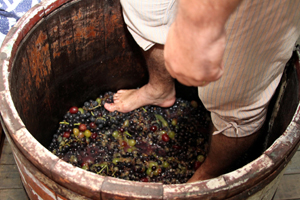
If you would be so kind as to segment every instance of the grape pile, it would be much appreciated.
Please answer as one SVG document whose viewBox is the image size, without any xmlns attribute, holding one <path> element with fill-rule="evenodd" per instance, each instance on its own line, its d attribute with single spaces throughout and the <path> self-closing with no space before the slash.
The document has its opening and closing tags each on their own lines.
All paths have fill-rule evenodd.
<svg viewBox="0 0 300 200">
<path fill-rule="evenodd" d="M 210 119 L 208 113 L 200 103 L 196 101 L 188 101 L 177 98 L 175 104 L 171 107 L 167 108 L 163 108 L 155 106 L 145 106 L 128 113 L 112 112 L 108 112 L 104 107 L 105 102 L 109 103 L 113 102 L 113 92 L 107 92 L 96 99 L 85 102 L 82 108 L 75 107 L 71 107 L 59 124 L 58 130 L 53 136 L 49 149 L 52 153 L 65 161 L 83 169 L 105 176 L 111 176 L 127 180 L 147 182 L 160 182 L 164 184 L 175 184 L 188 182 L 188 180 L 205 159 L 208 146 L 207 130 Z"/>
</svg>

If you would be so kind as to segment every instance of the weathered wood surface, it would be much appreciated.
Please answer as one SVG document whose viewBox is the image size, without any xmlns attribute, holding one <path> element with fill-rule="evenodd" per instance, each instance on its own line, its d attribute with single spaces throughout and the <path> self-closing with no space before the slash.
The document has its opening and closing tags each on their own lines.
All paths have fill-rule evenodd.
<svg viewBox="0 0 300 200">
<path fill-rule="evenodd" d="M 285 173 L 286 174 L 291 175 L 296 174 L 300 174 L 300 149 L 298 149 L 298 150 L 295 154 L 295 155 L 291 161 Z"/>
<path fill-rule="evenodd" d="M 1 123 L 0 126 L 0 158 L 1 160 L 2 150 L 3 152 L 3 147 L 5 136 L 1 126 Z"/>
<path fill-rule="evenodd" d="M 28 200 L 28 198 L 26 194 L 24 189 L 22 188 L 18 189 L 6 189 L 0 190 L 0 199 L 3 200 Z"/>
<path fill-rule="evenodd" d="M 7 140 L 4 140 L 4 144 L 1 156 L 0 163 L 0 199 L 3 200 L 28 200 L 28 198 L 22 184 L 18 170 L 14 159 L 12 153 L 11 149 Z"/>
<path fill-rule="evenodd" d="M 0 184 L 0 190 L 3 189 L 9 189 L 16 188 L 14 189 L 21 188 L 22 188 L 22 184 L 20 178 L 17 166 L 15 164 L 13 165 L 0 165 L 0 175 L 1 179 Z"/>
<path fill-rule="evenodd" d="M 0 162 L 0 165 L 15 165 L 15 163 L 11 149 L 7 140 L 5 138 L 4 143 L 4 145 L 2 150 Z"/>
<path fill-rule="evenodd" d="M 292 159 L 287 168 L 284 175 L 281 180 L 279 184 L 273 200 L 299 200 L 300 198 L 300 147 Z"/>
</svg>

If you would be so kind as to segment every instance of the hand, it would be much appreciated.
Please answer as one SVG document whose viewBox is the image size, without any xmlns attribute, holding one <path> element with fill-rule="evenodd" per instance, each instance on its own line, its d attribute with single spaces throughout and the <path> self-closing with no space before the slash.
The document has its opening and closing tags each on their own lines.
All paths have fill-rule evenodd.
<svg viewBox="0 0 300 200">
<path fill-rule="evenodd" d="M 225 45 L 225 34 L 216 39 L 210 38 L 210 34 L 203 34 L 197 31 L 198 32 L 185 33 L 193 30 L 190 29 L 186 31 L 180 31 L 176 24 L 173 24 L 170 29 L 168 37 L 165 46 L 164 54 L 165 58 L 165 64 L 166 68 L 173 78 L 175 78 L 180 82 L 185 85 L 190 86 L 202 86 L 206 85 L 210 82 L 218 80 L 222 76 L 223 72 L 223 66 L 222 61 Z"/>
<path fill-rule="evenodd" d="M 229 16 L 235 9 L 242 0 L 218 1 L 208 1 L 204 0 L 200 1 L 196 0 L 181 0 L 179 2 L 177 15 L 174 22 L 170 28 L 168 34 L 164 50 L 165 67 L 174 79 L 175 78 L 184 85 L 191 86 L 202 86 L 206 85 L 210 82 L 218 80 L 223 75 L 223 65 L 222 61 L 226 42 L 225 24 Z"/>
</svg>

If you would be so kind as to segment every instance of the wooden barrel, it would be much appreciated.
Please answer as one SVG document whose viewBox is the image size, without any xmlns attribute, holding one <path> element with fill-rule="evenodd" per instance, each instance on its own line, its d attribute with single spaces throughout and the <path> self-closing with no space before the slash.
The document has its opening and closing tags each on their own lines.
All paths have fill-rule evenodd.
<svg viewBox="0 0 300 200">
<path fill-rule="evenodd" d="M 299 59 L 295 53 L 287 66 L 280 87 L 272 101 L 264 135 L 254 147 L 261 152 L 249 151 L 247 155 L 251 162 L 243 163 L 232 171 L 217 178 L 188 184 L 165 185 L 160 183 L 146 183 L 122 180 L 117 178 L 101 176 L 76 167 L 61 160 L 46 149 L 49 145 L 58 123 L 65 112 L 73 105 L 82 105 L 85 100 L 96 98 L 97 95 L 107 91 L 115 91 L 121 88 L 133 88 L 140 87 L 148 81 L 147 67 L 139 49 L 124 25 L 119 0 L 45 0 L 35 6 L 26 13 L 9 32 L 2 45 L 0 55 L 1 62 L 0 89 L 0 99 L 1 121 L 4 131 L 11 146 L 25 188 L 30 199 L 247 199 L 270 199 L 274 193 L 278 182 L 283 173 L 284 169 L 299 146 L 300 133 L 299 128 L 300 124 L 298 103 L 299 97 Z M 196 95 L 196 89 L 177 85 L 177 95 Z"/>
</svg>

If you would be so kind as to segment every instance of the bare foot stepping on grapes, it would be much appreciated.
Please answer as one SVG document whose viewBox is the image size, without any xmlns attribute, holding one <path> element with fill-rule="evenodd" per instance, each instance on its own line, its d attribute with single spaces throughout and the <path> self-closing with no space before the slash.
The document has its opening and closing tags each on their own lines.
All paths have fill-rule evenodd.
<svg viewBox="0 0 300 200">
<path fill-rule="evenodd" d="M 105 103 L 104 107 L 109 111 L 112 112 L 116 110 L 120 112 L 126 113 L 146 105 L 154 105 L 162 107 L 169 107 L 173 105 L 175 101 L 175 89 L 173 86 L 172 88 L 167 90 L 164 87 L 164 91 L 161 91 L 155 90 L 148 84 L 139 89 L 123 90 L 119 90 L 114 96 L 114 103 Z"/>
</svg>

